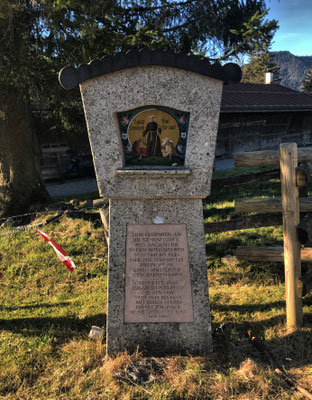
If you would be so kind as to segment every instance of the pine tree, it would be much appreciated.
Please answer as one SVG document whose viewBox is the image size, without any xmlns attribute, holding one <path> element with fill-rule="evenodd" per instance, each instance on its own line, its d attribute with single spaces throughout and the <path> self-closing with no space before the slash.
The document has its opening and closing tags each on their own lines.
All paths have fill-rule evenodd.
<svg viewBox="0 0 312 400">
<path fill-rule="evenodd" d="M 44 109 L 50 110 L 46 125 L 49 132 L 85 132 L 85 126 L 79 91 L 65 92 L 57 82 L 57 72 L 63 67 L 69 64 L 77 64 L 120 51 L 126 51 L 132 48 L 170 48 L 176 51 L 205 55 L 213 59 L 225 60 L 234 58 L 239 55 L 261 50 L 264 46 L 269 44 L 277 27 L 277 22 L 267 20 L 265 0 L 183 0 L 175 2 L 162 0 L 0 0 L 0 86 L 2 99 L 10 98 L 9 102 L 0 104 L 0 213 L 9 213 L 22 211 L 32 201 L 44 192 L 36 171 L 33 148 L 24 147 L 26 142 L 34 147 L 31 114 L 28 108 L 31 102 L 40 103 Z M 17 115 L 24 119 L 26 129 L 13 129 Z M 13 104 L 18 104 L 22 112 L 17 114 Z M 18 147 L 23 150 L 18 153 L 18 163 L 14 153 Z M 11 97 L 16 95 L 16 101 Z"/>
<path fill-rule="evenodd" d="M 312 96 L 312 65 L 308 70 L 305 76 L 305 78 L 302 84 L 301 88 L 301 92 L 308 95 Z"/>
<path fill-rule="evenodd" d="M 280 80 L 278 75 L 279 69 L 277 63 L 273 61 L 274 54 L 271 53 L 267 50 L 260 52 L 251 55 L 248 64 L 244 65 L 242 69 L 242 82 L 256 83 L 261 84 L 265 84 L 265 76 L 266 72 L 273 72 L 273 82 L 277 82 Z"/>
</svg>

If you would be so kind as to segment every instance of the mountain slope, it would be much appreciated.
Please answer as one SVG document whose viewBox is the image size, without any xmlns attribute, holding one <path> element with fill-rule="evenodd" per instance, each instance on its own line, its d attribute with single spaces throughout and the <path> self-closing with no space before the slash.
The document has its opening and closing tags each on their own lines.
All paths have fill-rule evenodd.
<svg viewBox="0 0 312 400">
<path fill-rule="evenodd" d="M 299 90 L 303 80 L 307 71 L 312 65 L 312 56 L 296 56 L 288 51 L 273 52 L 274 57 L 274 61 L 277 62 L 280 69 L 279 71 L 279 75 L 282 79 L 280 83 L 282 85 L 292 89 Z"/>
</svg>

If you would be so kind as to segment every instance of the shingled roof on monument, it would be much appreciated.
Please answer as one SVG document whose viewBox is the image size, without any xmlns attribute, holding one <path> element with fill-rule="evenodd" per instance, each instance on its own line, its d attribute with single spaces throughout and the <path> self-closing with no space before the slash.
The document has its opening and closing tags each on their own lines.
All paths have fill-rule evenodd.
<svg viewBox="0 0 312 400">
<path fill-rule="evenodd" d="M 270 111 L 312 111 L 312 97 L 280 85 L 275 84 L 235 83 L 224 86 L 222 95 L 221 112 L 247 112 Z"/>
<path fill-rule="evenodd" d="M 72 66 L 68 66 L 62 69 L 59 74 L 59 81 L 62 87 L 66 89 L 71 89 L 84 82 L 90 79 L 113 72 L 128 68 L 152 65 L 157 65 L 182 69 L 190 71 L 228 83 L 233 82 L 239 82 L 241 78 L 241 68 L 236 64 L 232 63 L 228 63 L 222 66 L 218 63 L 211 64 L 208 59 L 197 56 L 180 53 L 175 53 L 168 50 L 150 50 L 144 49 L 139 51 L 135 50 L 131 50 L 126 53 L 118 53 L 112 56 L 105 56 L 98 60 L 94 60 L 87 64 L 82 64 L 77 68 Z"/>
</svg>

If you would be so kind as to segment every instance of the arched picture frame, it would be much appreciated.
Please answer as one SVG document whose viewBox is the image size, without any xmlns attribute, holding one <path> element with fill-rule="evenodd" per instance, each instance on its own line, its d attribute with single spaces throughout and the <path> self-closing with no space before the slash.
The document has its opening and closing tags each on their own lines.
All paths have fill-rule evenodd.
<svg viewBox="0 0 312 400">
<path fill-rule="evenodd" d="M 122 144 L 126 166 L 184 166 L 188 134 L 190 113 L 160 106 L 144 106 L 124 112 L 117 113 L 118 120 Z"/>
</svg>

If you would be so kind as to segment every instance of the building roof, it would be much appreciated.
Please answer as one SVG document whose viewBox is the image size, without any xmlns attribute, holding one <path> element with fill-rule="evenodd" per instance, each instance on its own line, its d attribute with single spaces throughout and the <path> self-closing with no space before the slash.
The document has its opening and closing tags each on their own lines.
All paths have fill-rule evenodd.
<svg viewBox="0 0 312 400">
<path fill-rule="evenodd" d="M 276 111 L 312 111 L 312 97 L 277 84 L 265 84 L 243 83 L 231 83 L 224 86 L 221 107 L 221 112 L 258 112 L 267 111 L 271 112 Z"/>
<path fill-rule="evenodd" d="M 188 55 L 181 53 L 175 53 L 169 50 L 153 50 L 144 49 L 140 50 L 131 50 L 126 53 L 118 53 L 112 56 L 105 56 L 98 60 L 94 60 L 87 64 L 82 64 L 77 68 L 70 66 L 64 67 L 59 74 L 59 81 L 62 87 L 66 89 L 71 89 L 87 80 L 103 75 L 128 68 L 149 65 L 158 65 L 177 68 L 198 73 L 205 76 L 220 80 L 226 83 L 233 82 L 239 82 L 241 78 L 241 69 L 237 64 L 229 63 L 222 65 L 218 63 L 211 64 L 208 59 L 193 55 Z"/>
</svg>

